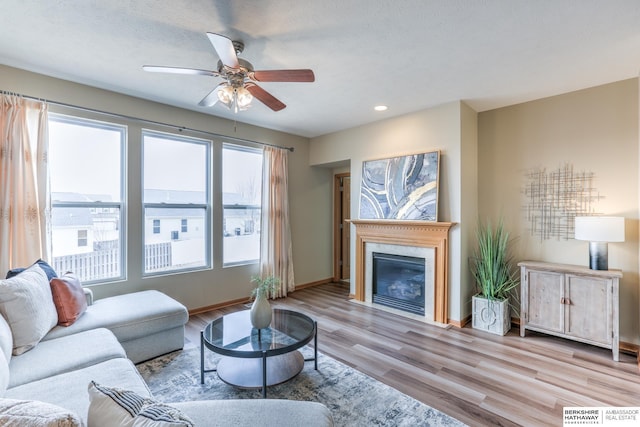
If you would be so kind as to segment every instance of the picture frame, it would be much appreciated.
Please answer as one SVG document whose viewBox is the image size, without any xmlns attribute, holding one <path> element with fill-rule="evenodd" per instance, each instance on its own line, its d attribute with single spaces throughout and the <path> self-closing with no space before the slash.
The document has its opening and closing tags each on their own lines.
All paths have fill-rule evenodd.
<svg viewBox="0 0 640 427">
<path fill-rule="evenodd" d="M 367 161 L 363 161 L 360 197 L 359 219 L 383 219 L 437 221 L 438 215 L 438 203 L 440 150 L 422 153 Z"/>
</svg>

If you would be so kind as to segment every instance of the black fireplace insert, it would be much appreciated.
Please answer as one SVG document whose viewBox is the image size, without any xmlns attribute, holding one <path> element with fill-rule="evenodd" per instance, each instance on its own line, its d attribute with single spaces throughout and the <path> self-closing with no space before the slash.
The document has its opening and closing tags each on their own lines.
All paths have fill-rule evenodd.
<svg viewBox="0 0 640 427">
<path fill-rule="evenodd" d="M 373 252 L 372 288 L 372 302 L 411 313 L 421 315 L 425 314 L 425 258 Z"/>
</svg>

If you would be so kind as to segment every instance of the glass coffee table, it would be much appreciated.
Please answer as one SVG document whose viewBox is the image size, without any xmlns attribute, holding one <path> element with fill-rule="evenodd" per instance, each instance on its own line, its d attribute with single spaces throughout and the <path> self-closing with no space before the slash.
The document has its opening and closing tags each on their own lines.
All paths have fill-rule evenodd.
<svg viewBox="0 0 640 427">
<path fill-rule="evenodd" d="M 262 396 L 266 397 L 267 387 L 285 382 L 297 375 L 303 369 L 305 361 L 314 361 L 314 369 L 317 370 L 317 322 L 308 316 L 298 312 L 275 308 L 273 312 L 273 317 L 270 327 L 258 330 L 252 327 L 250 320 L 250 311 L 246 310 L 225 315 L 209 323 L 201 333 L 201 383 L 204 384 L 204 374 L 208 372 L 217 372 L 220 379 L 226 383 L 243 388 L 262 388 Z M 218 363 L 215 369 L 204 369 L 204 347 L 223 356 Z M 314 357 L 309 359 L 304 358 L 298 350 L 314 339 Z"/>
</svg>

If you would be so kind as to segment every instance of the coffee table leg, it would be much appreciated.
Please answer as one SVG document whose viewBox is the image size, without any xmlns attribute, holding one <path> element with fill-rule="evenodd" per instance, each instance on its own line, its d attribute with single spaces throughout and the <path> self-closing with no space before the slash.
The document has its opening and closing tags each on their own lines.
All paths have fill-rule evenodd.
<svg viewBox="0 0 640 427">
<path fill-rule="evenodd" d="M 267 355 L 266 351 L 263 352 L 262 363 L 263 380 L 262 393 L 262 397 L 266 399 L 267 393 Z"/>
<path fill-rule="evenodd" d="M 318 354 L 317 335 L 317 331 L 318 333 L 317 326 L 317 321 L 314 321 L 314 370 L 318 370 Z"/>
<path fill-rule="evenodd" d="M 200 338 L 200 360 L 201 380 L 201 384 L 204 384 L 204 344 L 203 331 L 201 331 Z"/>
</svg>

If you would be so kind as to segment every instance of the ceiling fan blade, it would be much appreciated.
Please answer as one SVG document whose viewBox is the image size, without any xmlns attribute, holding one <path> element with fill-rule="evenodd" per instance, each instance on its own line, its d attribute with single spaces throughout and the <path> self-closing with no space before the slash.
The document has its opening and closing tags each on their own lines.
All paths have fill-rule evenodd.
<svg viewBox="0 0 640 427">
<path fill-rule="evenodd" d="M 262 70 L 249 73 L 251 78 L 260 82 L 315 82 L 315 77 L 313 71 L 309 69 L 291 69 L 289 70 Z"/>
<path fill-rule="evenodd" d="M 224 81 L 218 85 L 208 94 L 198 103 L 199 106 L 206 107 L 210 107 L 216 104 L 216 103 L 219 99 L 218 96 L 218 92 L 223 85 L 225 85 Z"/>
<path fill-rule="evenodd" d="M 256 98 L 263 103 L 268 107 L 274 111 L 279 111 L 285 108 L 287 106 L 272 95 L 254 83 L 249 82 L 245 84 L 245 88 Z"/>
<path fill-rule="evenodd" d="M 234 68 L 238 68 L 239 64 L 235 48 L 233 44 L 232 40 L 225 36 L 214 33 L 207 32 L 208 37 L 223 64 L 229 67 Z"/>
<path fill-rule="evenodd" d="M 142 67 L 144 71 L 152 72 L 167 73 L 179 74 L 198 75 L 215 76 L 219 76 L 219 73 L 214 71 L 198 69 L 177 67 L 159 66 L 145 65 Z"/>
</svg>

